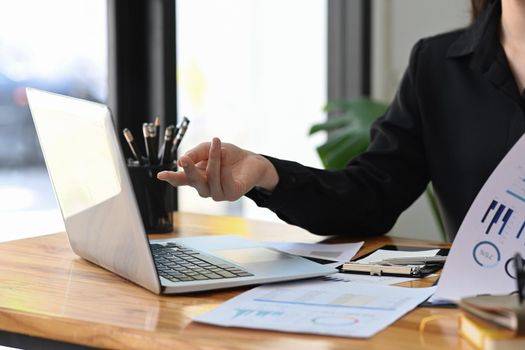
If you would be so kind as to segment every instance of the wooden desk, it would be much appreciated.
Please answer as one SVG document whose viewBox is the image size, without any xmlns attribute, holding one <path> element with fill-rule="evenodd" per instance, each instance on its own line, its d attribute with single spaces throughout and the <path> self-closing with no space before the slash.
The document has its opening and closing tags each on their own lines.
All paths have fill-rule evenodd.
<svg viewBox="0 0 525 350">
<path fill-rule="evenodd" d="M 191 318 L 205 312 L 247 289 L 243 288 L 178 296 L 158 296 L 78 257 L 71 251 L 65 232 L 40 237 L 8 242 L 0 244 L 0 330 L 93 347 L 137 349 L 199 349 L 375 349 L 416 349 L 471 348 L 457 335 L 456 326 L 457 309 L 418 308 L 388 328 L 369 340 L 361 340 L 333 337 L 216 327 L 192 322 Z M 298 228 L 286 225 L 244 220 L 239 218 L 219 217 L 178 213 L 175 217 L 177 236 L 232 233 L 260 240 L 280 240 L 314 242 L 322 239 Z M 386 243 L 413 245 L 425 244 L 441 247 L 446 245 L 396 238 L 381 237 L 367 240 L 361 255 Z M 423 333 L 418 331 L 421 319 L 433 315 L 443 315 L 443 319 L 431 321 Z M 413 286 L 426 286 L 434 281 L 410 282 Z M 169 235 L 156 235 L 155 238 L 164 238 Z"/>
</svg>

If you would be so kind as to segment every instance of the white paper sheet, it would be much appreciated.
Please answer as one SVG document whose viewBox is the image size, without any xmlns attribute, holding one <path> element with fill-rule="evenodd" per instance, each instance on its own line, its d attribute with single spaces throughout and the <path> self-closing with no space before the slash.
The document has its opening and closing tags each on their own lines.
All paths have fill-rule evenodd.
<svg viewBox="0 0 525 350">
<path fill-rule="evenodd" d="M 362 274 L 340 273 L 335 273 L 327 276 L 319 277 L 318 279 L 325 282 L 349 282 L 366 283 L 382 285 L 391 285 L 409 281 L 417 280 L 418 278 L 407 277 L 387 276 L 375 276 Z"/>
<path fill-rule="evenodd" d="M 292 254 L 302 256 L 334 261 L 335 262 L 348 262 L 359 250 L 364 242 L 337 244 L 307 243 L 297 243 L 275 242 L 267 242 L 263 243 L 268 247 Z"/>
<path fill-rule="evenodd" d="M 196 321 L 220 326 L 250 328 L 290 332 L 307 333 L 348 337 L 368 338 L 380 331 L 411 310 L 433 293 L 436 288 L 410 288 L 342 282 L 326 283 L 314 281 L 312 283 L 298 282 L 260 286 L 244 293 L 224 303 L 213 310 L 194 319 Z"/>
<path fill-rule="evenodd" d="M 436 249 L 416 251 L 403 251 L 382 249 L 378 249 L 371 254 L 362 259 L 355 262 L 362 263 L 369 263 L 378 262 L 382 260 L 394 258 L 421 257 L 430 257 L 434 256 L 438 253 L 440 249 Z"/>
<path fill-rule="evenodd" d="M 481 294 L 505 294 L 517 290 L 512 257 L 516 252 L 525 253 L 525 138 L 522 136 L 493 172 L 477 196 L 460 227 L 451 249 L 438 284 L 438 288 L 433 300 L 443 299 L 456 300 L 466 296 Z"/>
</svg>

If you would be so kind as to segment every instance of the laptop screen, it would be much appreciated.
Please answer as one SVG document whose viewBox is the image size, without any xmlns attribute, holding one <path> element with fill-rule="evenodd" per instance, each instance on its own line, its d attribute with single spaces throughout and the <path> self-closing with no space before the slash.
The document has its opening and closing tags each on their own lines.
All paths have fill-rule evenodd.
<svg viewBox="0 0 525 350">
<path fill-rule="evenodd" d="M 158 293 L 160 289 L 160 284 L 133 191 L 131 186 L 122 154 L 108 108 L 101 104 L 33 89 L 27 89 L 28 100 L 48 171 L 63 217 L 70 244 L 74 252 L 84 258 Z"/>
<path fill-rule="evenodd" d="M 43 120 L 37 125 L 41 147 L 45 152 L 46 165 L 52 177 L 55 191 L 65 219 L 105 201 L 121 193 L 121 184 L 119 170 L 114 164 L 118 164 L 117 157 L 118 146 L 113 143 L 115 139 L 106 134 L 112 127 L 106 124 L 112 121 L 105 117 L 108 112 L 105 106 L 80 100 L 70 99 L 63 99 L 58 106 L 47 96 L 40 94 L 33 94 L 31 99 L 32 105 L 38 105 L 38 112 L 34 117 Z"/>
</svg>

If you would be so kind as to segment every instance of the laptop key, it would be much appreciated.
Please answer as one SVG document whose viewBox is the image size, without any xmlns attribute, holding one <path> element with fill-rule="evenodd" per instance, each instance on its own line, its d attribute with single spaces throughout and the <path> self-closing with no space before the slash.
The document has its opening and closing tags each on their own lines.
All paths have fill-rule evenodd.
<svg viewBox="0 0 525 350">
<path fill-rule="evenodd" d="M 194 275 L 196 276 L 191 276 L 196 280 L 205 280 L 209 279 L 209 278 L 203 275 Z"/>
<path fill-rule="evenodd" d="M 216 273 L 224 277 L 229 278 L 233 277 L 237 277 L 237 276 L 227 271 L 217 271 Z"/>
<path fill-rule="evenodd" d="M 236 273 L 237 276 L 240 277 L 244 277 L 253 276 L 253 274 L 246 272 L 243 271 L 243 272 Z"/>
<path fill-rule="evenodd" d="M 193 281 L 194 279 L 193 277 L 187 276 L 185 277 L 181 277 L 179 278 L 181 282 L 182 281 Z"/>
</svg>

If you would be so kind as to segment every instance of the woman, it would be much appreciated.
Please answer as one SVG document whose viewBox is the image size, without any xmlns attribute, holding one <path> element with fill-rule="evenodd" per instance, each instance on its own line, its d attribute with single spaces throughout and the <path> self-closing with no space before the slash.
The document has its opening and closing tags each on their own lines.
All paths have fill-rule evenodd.
<svg viewBox="0 0 525 350">
<path fill-rule="evenodd" d="M 202 197 L 233 201 L 246 194 L 259 205 L 271 209 L 286 222 L 303 227 L 316 234 L 344 235 L 383 234 L 391 228 L 399 216 L 424 190 L 431 180 L 449 238 L 453 239 L 472 201 L 494 168 L 525 130 L 525 97 L 522 93 L 525 83 L 525 0 L 472 0 L 473 22 L 468 28 L 420 40 L 413 48 L 408 66 L 396 96 L 389 109 L 372 127 L 370 145 L 367 151 L 349 162 L 343 171 L 329 171 L 311 168 L 292 162 L 261 155 L 222 142 L 217 138 L 199 145 L 181 157 L 178 164 L 184 171 L 159 173 L 158 178 L 175 186 L 188 185 L 194 187 Z"/>
</svg>

